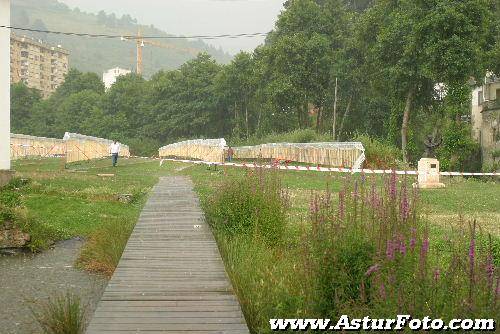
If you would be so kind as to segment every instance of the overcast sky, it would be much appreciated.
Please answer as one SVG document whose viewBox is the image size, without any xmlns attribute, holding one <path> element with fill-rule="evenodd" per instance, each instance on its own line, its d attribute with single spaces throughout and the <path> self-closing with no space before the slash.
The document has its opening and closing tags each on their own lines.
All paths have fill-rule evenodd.
<svg viewBox="0 0 500 334">
<path fill-rule="evenodd" d="M 157 27 L 169 33 L 177 35 L 209 35 L 266 32 L 272 29 L 285 0 L 59 0 L 72 7 L 76 6 L 85 11 L 96 12 L 103 10 L 109 13 L 113 12 L 118 15 L 129 14 L 133 17 L 137 18 L 140 23 L 148 25 L 153 24 Z M 264 37 L 253 37 L 251 38 L 225 39 L 206 41 L 216 46 L 221 46 L 225 51 L 234 54 L 241 50 L 250 51 L 263 42 Z"/>
</svg>

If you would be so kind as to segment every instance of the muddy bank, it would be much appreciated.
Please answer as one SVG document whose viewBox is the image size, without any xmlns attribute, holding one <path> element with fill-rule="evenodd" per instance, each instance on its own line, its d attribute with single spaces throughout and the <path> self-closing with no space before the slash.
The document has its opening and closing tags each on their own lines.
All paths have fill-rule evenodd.
<svg viewBox="0 0 500 334">
<path fill-rule="evenodd" d="M 28 253 L 12 255 L 0 255 L 0 328 L 2 334 L 23 334 L 40 333 L 40 329 L 33 317 L 30 309 L 37 306 L 40 301 L 44 301 L 50 296 L 70 290 L 78 294 L 87 308 L 87 317 L 91 317 L 107 283 L 106 278 L 86 273 L 73 267 L 83 241 L 76 239 L 56 243 L 54 248 L 39 254 Z"/>
</svg>

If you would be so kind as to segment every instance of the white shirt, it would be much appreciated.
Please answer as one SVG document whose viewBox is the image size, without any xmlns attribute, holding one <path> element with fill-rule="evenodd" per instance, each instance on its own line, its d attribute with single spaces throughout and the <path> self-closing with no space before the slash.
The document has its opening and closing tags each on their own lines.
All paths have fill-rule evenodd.
<svg viewBox="0 0 500 334">
<path fill-rule="evenodd" d="M 118 154 L 120 150 L 120 144 L 118 143 L 114 143 L 110 145 L 110 150 L 111 154 Z"/>
</svg>

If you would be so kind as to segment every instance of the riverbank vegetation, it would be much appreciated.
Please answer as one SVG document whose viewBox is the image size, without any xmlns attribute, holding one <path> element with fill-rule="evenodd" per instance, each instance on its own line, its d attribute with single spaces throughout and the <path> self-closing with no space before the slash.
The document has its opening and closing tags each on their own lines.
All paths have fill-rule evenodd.
<svg viewBox="0 0 500 334">
<path fill-rule="evenodd" d="M 390 317 L 403 311 L 416 317 L 433 316 L 439 318 L 494 318 L 499 316 L 498 294 L 500 255 L 500 231 L 497 226 L 500 213 L 491 196 L 498 198 L 498 186 L 494 183 L 471 180 L 447 179 L 447 189 L 418 191 L 412 187 L 413 178 L 393 175 L 383 177 L 352 175 L 322 175 L 314 172 L 308 173 L 229 169 L 209 172 L 203 167 L 195 166 L 182 171 L 193 178 L 224 258 L 227 269 L 237 292 L 250 328 L 256 333 L 269 332 L 269 318 L 334 318 L 343 314 L 353 316 Z M 476 193 L 486 201 L 470 203 L 462 195 Z"/>
<path fill-rule="evenodd" d="M 148 192 L 161 175 L 165 175 L 169 172 L 167 168 L 160 169 L 157 161 L 142 159 L 120 160 L 119 167 L 112 168 L 109 160 L 85 162 L 71 165 L 65 170 L 61 159 L 32 159 L 15 161 L 13 166 L 16 171 L 17 179 L 0 192 L 0 211 L 3 220 L 10 218 L 24 231 L 31 235 L 31 240 L 28 246 L 34 251 L 44 250 L 56 241 L 79 237 L 87 239 L 78 263 L 82 268 L 110 276 L 114 270 L 147 197 Z M 97 174 L 115 174 L 110 177 L 102 177 Z"/>
</svg>

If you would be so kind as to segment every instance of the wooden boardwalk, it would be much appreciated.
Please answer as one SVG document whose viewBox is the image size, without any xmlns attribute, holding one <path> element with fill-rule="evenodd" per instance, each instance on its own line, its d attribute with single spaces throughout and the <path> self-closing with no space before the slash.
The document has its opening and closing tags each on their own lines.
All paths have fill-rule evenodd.
<svg viewBox="0 0 500 334">
<path fill-rule="evenodd" d="M 193 191 L 191 180 L 181 177 L 167 177 L 161 179 L 152 191 L 149 199 L 129 240 L 116 270 L 105 291 L 88 328 L 87 334 L 108 333 L 181 333 L 186 334 L 209 333 L 228 333 L 241 334 L 249 332 L 238 301 L 234 294 L 214 238 L 204 219 L 197 197 Z"/>
</svg>

